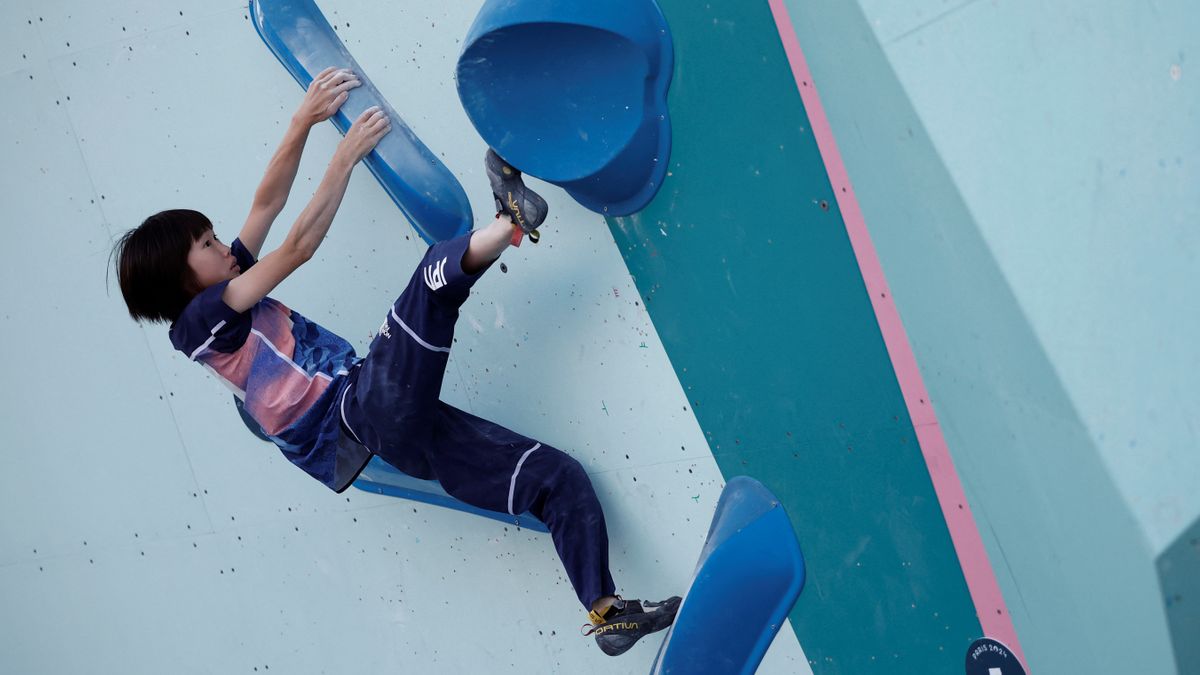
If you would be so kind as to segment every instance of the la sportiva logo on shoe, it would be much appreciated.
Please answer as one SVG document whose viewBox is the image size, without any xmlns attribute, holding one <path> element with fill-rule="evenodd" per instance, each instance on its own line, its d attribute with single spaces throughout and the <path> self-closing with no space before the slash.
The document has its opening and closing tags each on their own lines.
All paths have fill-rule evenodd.
<svg viewBox="0 0 1200 675">
<path fill-rule="evenodd" d="M 634 622 L 619 622 L 617 623 L 610 623 L 602 625 L 595 630 L 594 632 L 598 634 L 602 634 L 616 630 L 638 630 L 638 623 Z"/>
<path fill-rule="evenodd" d="M 423 274 L 425 283 L 431 290 L 436 291 L 446 285 L 444 270 L 447 259 L 445 256 L 441 261 L 426 266 Z"/>
<path fill-rule="evenodd" d="M 511 190 L 508 194 L 508 206 L 510 210 L 520 226 L 524 229 L 525 222 L 521 212 L 520 207 L 513 198 Z"/>
</svg>

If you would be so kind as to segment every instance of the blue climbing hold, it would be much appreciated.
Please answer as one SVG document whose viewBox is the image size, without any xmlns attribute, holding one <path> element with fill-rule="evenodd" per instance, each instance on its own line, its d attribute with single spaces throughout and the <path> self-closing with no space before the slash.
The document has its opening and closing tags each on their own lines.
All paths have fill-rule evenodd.
<svg viewBox="0 0 1200 675">
<path fill-rule="evenodd" d="M 349 52 L 313 0 L 251 0 L 249 7 L 253 25 L 263 41 L 280 62 L 301 86 L 307 88 L 316 75 L 328 66 L 352 69 L 362 82 L 362 86 L 352 90 L 347 100 L 330 121 L 345 135 L 355 118 L 372 105 L 380 105 L 389 117 L 392 129 L 363 161 L 424 240 L 431 244 L 449 239 L 472 230 L 472 215 L 467 196 L 455 176 L 418 137 L 390 105 Z"/>
<path fill-rule="evenodd" d="M 504 522 L 520 528 L 541 532 L 548 532 L 548 527 L 529 512 L 513 515 L 481 509 L 465 503 L 449 495 L 437 480 L 424 480 L 410 476 L 393 467 L 377 456 L 372 458 L 353 485 L 363 491 L 402 498 L 460 511 Z"/>
<path fill-rule="evenodd" d="M 673 45 L 665 18 L 654 0 L 605 0 L 601 2 L 487 0 L 470 29 L 457 66 L 458 93 L 468 116 L 484 140 L 511 164 L 526 173 L 561 186 L 586 208 L 611 216 L 629 215 L 643 208 L 660 188 L 668 164 L 671 136 L 666 96 L 673 70 Z"/>
<path fill-rule="evenodd" d="M 711 675 L 753 675 L 796 600 L 805 581 L 805 567 L 795 532 L 781 504 L 765 486 L 748 476 L 733 477 L 723 490 L 692 582 L 674 622 L 662 644 L 651 671 L 652 675 L 704 673 Z M 712 617 L 727 617 L 728 621 L 714 621 Z"/>
</svg>

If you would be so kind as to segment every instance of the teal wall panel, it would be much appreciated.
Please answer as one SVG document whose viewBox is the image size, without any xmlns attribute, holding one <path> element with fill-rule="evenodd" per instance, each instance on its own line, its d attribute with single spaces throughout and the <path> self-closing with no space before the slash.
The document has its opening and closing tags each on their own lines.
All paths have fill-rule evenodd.
<svg viewBox="0 0 1200 675">
<path fill-rule="evenodd" d="M 676 71 L 669 98 L 675 136 L 668 177 L 654 201 L 638 215 L 610 220 L 610 226 L 723 474 L 755 476 L 778 495 L 790 513 L 808 562 L 809 582 L 790 619 L 816 672 L 951 672 L 980 627 L 834 196 L 767 3 L 726 2 L 705 3 L 662 2 L 676 46 Z"/>
</svg>

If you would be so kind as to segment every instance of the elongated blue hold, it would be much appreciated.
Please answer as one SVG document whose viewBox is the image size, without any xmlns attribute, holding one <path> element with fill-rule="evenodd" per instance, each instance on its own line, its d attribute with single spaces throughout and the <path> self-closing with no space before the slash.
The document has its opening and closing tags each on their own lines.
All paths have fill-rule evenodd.
<svg viewBox="0 0 1200 675">
<path fill-rule="evenodd" d="M 691 584 L 676 619 L 663 642 L 651 671 L 652 675 L 753 675 L 798 597 L 805 580 L 804 561 L 793 528 L 781 504 L 767 488 L 753 478 L 738 476 L 729 481 L 722 493 Z"/>
<path fill-rule="evenodd" d="M 362 111 L 374 105 L 382 106 L 391 120 L 391 130 L 365 159 L 367 166 L 423 239 L 432 244 L 468 232 L 472 226 L 472 213 L 465 191 L 452 173 L 417 137 L 369 79 L 312 0 L 250 0 L 252 23 L 266 45 L 302 87 L 307 88 L 317 74 L 329 66 L 352 69 L 363 85 L 351 90 L 347 100 L 331 120 L 344 135 Z"/>
<path fill-rule="evenodd" d="M 364 491 L 412 500 L 501 521 L 525 529 L 541 532 L 549 532 L 548 527 L 529 512 L 513 515 L 477 508 L 448 495 L 437 480 L 424 480 L 407 475 L 388 464 L 378 457 L 374 457 L 353 484 L 357 488 Z"/>
<path fill-rule="evenodd" d="M 665 176 L 670 151 L 671 131 L 666 98 L 673 71 L 673 46 L 666 20 L 654 0 L 605 0 L 601 2 L 487 0 L 467 34 L 457 67 L 458 92 L 467 115 L 485 141 L 512 165 L 529 174 L 558 185 L 588 209 L 611 216 L 627 215 L 643 208 L 654 197 Z"/>
</svg>

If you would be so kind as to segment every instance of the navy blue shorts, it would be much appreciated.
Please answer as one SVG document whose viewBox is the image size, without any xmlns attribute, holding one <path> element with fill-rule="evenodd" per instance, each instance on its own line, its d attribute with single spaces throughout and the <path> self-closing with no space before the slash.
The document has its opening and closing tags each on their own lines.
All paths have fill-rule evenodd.
<svg viewBox="0 0 1200 675">
<path fill-rule="evenodd" d="M 467 275 L 460 266 L 469 241 L 469 234 L 431 246 L 385 319 L 366 356 L 351 373 L 341 404 L 342 418 L 350 436 L 396 468 L 417 478 L 438 480 L 447 493 L 464 502 L 480 508 L 512 514 L 528 511 L 546 524 L 581 603 L 590 609 L 593 600 L 616 592 L 608 567 L 608 539 L 602 510 L 588 477 L 579 462 L 561 451 L 442 402 L 439 397 L 460 308 L 483 271 Z"/>
</svg>

